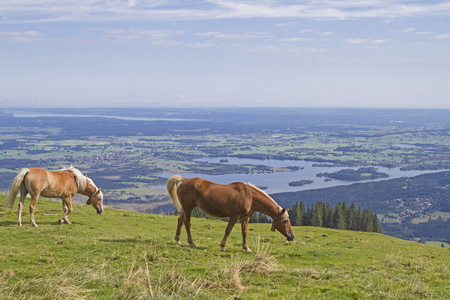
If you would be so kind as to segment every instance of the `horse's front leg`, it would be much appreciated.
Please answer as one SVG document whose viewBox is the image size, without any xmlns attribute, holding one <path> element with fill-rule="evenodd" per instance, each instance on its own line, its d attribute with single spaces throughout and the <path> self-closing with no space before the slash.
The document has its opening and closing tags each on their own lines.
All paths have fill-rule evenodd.
<svg viewBox="0 0 450 300">
<path fill-rule="evenodd" d="M 66 197 L 68 198 L 62 198 L 63 208 L 64 214 L 63 218 L 59 220 L 60 225 L 61 224 L 63 223 L 72 224 L 69 220 L 68 217 L 69 215 L 72 211 L 73 210 L 71 201 L 71 197 Z"/>
<path fill-rule="evenodd" d="M 247 253 L 251 252 L 251 248 L 250 250 L 247 244 L 247 230 L 248 228 L 249 218 L 248 218 L 246 219 L 241 220 L 242 235 L 243 241 L 242 247 Z"/>
<path fill-rule="evenodd" d="M 225 251 L 225 247 L 226 241 L 232 230 L 232 229 L 238 220 L 240 218 L 237 216 L 233 216 L 231 217 L 230 218 L 227 227 L 225 231 L 225 234 L 220 244 L 221 249 L 219 250 L 224 251 Z"/>
</svg>

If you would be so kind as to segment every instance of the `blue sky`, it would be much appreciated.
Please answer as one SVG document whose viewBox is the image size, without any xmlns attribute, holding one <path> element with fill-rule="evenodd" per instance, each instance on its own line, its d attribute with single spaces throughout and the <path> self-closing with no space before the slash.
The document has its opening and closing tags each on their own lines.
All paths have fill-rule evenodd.
<svg viewBox="0 0 450 300">
<path fill-rule="evenodd" d="M 1 0 L 0 8 L 0 106 L 62 107 L 149 106 L 198 107 L 260 106 L 269 107 L 363 107 L 450 108 L 450 1 L 364 0 L 335 1 L 325 0 L 294 1 L 286 0 L 233 1 L 223 0 L 189 1 L 167 0 Z"/>
</svg>

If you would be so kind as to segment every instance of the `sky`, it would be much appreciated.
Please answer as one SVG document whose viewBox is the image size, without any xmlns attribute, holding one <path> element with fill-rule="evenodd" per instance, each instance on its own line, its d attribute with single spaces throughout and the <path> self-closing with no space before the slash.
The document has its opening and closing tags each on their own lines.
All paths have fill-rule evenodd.
<svg viewBox="0 0 450 300">
<path fill-rule="evenodd" d="M 423 1 L 417 0 L 248 0 L 242 1 L 216 0 L 0 0 L 0 107 L 357 107 L 380 108 L 450 108 L 450 1 L 434 0 Z"/>
</svg>

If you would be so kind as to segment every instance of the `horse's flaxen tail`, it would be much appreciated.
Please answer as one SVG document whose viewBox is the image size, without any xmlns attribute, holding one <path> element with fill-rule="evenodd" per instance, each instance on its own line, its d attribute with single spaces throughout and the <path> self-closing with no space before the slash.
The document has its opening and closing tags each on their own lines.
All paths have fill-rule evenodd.
<svg viewBox="0 0 450 300">
<path fill-rule="evenodd" d="M 9 196 L 8 197 L 5 203 L 5 206 L 12 208 L 15 202 L 20 186 L 22 183 L 29 170 L 28 168 L 23 168 L 16 176 L 13 181 Z"/>
<path fill-rule="evenodd" d="M 171 197 L 178 211 L 181 211 L 182 208 L 176 192 L 179 184 L 180 183 L 187 179 L 186 178 L 180 175 L 175 175 L 171 177 L 170 177 L 167 182 L 167 190 Z"/>
</svg>

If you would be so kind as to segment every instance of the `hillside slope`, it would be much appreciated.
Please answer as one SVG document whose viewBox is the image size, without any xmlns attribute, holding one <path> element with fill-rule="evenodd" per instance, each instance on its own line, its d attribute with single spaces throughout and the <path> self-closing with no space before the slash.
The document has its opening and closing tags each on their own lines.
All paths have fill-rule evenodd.
<svg viewBox="0 0 450 300">
<path fill-rule="evenodd" d="M 450 271 L 450 250 L 402 240 L 379 234 L 335 230 L 312 227 L 295 227 L 296 239 L 289 243 L 278 233 L 270 232 L 270 224 L 249 224 L 249 245 L 253 252 L 247 255 L 241 248 L 240 226 L 236 226 L 229 238 L 226 252 L 219 252 L 219 244 L 226 226 L 225 222 L 200 219 L 192 219 L 193 238 L 198 247 L 194 248 L 187 246 L 184 228 L 182 238 L 183 246 L 176 246 L 173 239 L 175 232 L 177 217 L 146 214 L 109 209 L 99 216 L 91 206 L 75 205 L 71 217 L 72 225 L 59 225 L 57 221 L 62 212 L 61 202 L 40 199 L 37 206 L 36 219 L 39 228 L 33 228 L 29 222 L 28 208 L 22 216 L 23 228 L 16 227 L 16 209 L 11 210 L 4 207 L 5 196 L 0 196 L 0 299 L 112 299 L 189 298 L 209 299 L 213 298 L 228 299 L 321 299 L 388 298 L 417 299 L 426 298 L 445 299 L 450 297 Z"/>
</svg>

